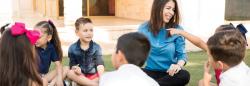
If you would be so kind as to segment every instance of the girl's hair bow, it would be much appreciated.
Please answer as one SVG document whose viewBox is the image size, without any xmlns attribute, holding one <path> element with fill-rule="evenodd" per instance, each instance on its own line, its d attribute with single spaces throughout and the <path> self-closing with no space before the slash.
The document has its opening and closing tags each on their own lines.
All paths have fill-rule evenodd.
<svg viewBox="0 0 250 86">
<path fill-rule="evenodd" d="M 15 24 L 11 26 L 11 32 L 12 36 L 17 36 L 25 34 L 29 40 L 32 45 L 33 43 L 33 46 L 40 37 L 40 32 L 35 30 L 28 30 L 25 28 L 25 24 L 24 23 L 16 22 L 15 23 Z"/>
</svg>

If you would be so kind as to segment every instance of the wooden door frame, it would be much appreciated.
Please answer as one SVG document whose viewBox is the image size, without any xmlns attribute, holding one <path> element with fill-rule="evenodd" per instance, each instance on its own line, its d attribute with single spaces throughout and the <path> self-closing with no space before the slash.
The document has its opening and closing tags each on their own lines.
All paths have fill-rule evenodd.
<svg viewBox="0 0 250 86">
<path fill-rule="evenodd" d="M 57 19 L 64 19 L 64 16 L 60 16 L 60 5 L 59 7 L 60 3 L 59 5 L 60 1 L 58 0 L 56 0 L 57 4 L 56 2 L 57 13 L 56 11 L 57 15 L 56 13 L 57 17 Z M 64 5 L 63 4 L 63 6 L 64 6 Z"/>
</svg>

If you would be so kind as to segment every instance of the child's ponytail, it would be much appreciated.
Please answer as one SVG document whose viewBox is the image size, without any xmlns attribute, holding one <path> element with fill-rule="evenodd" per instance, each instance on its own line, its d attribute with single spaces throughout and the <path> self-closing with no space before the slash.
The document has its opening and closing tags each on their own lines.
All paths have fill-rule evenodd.
<svg viewBox="0 0 250 86">
<path fill-rule="evenodd" d="M 63 53 L 61 46 L 61 44 L 59 36 L 56 28 L 54 24 L 51 20 L 48 20 L 48 24 L 50 25 L 50 29 L 52 30 L 52 37 L 51 42 L 54 46 L 58 55 L 60 61 L 62 61 Z"/>
</svg>

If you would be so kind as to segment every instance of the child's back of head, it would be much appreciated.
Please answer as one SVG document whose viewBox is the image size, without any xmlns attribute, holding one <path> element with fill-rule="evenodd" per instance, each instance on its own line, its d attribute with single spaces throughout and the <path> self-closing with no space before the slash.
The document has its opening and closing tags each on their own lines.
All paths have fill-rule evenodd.
<svg viewBox="0 0 250 86">
<path fill-rule="evenodd" d="M 229 66 L 231 67 L 236 65 L 240 63 L 243 59 L 245 55 L 246 45 L 245 47 L 246 43 L 245 40 L 239 31 L 235 30 L 227 30 L 229 31 L 224 31 L 215 33 L 212 37 L 210 37 L 207 43 L 209 50 L 210 53 L 215 61 L 221 61 L 225 63 Z M 224 26 L 222 27 L 226 27 L 230 29 L 235 28 L 231 26 Z"/>
<path fill-rule="evenodd" d="M 142 34 L 135 32 L 131 33 L 129 33 L 125 34 L 120 37 L 119 38 L 118 40 L 116 53 L 117 53 L 119 49 L 123 54 L 124 52 L 125 57 L 128 62 L 128 63 L 136 65 L 140 67 L 143 66 L 144 63 L 147 57 L 150 50 L 150 43 L 148 39 Z"/>
<path fill-rule="evenodd" d="M 26 29 L 23 23 L 16 23 L 16 24 L 11 27 L 12 28 L 7 28 L 2 35 L 2 38 L 0 42 L 0 77 L 5 77 L 5 79 L 2 78 L 0 81 L 0 86 L 29 86 L 34 82 L 38 85 L 40 84 L 41 86 L 42 82 L 40 76 L 37 70 L 36 70 L 38 67 L 37 63 L 37 59 L 35 57 L 35 49 L 34 44 L 39 37 L 39 32 L 26 30 Z"/>
<path fill-rule="evenodd" d="M 245 64 L 243 60 L 245 56 L 246 48 L 246 41 L 243 36 L 245 35 L 231 25 L 224 25 L 219 27 L 221 29 L 228 29 L 226 30 L 217 32 L 212 36 L 209 39 L 207 43 L 209 51 L 208 49 L 208 51 L 211 56 L 212 56 L 212 60 L 210 60 L 213 67 L 214 68 L 218 70 L 218 69 L 223 71 L 221 75 L 219 75 L 219 81 L 220 79 L 219 86 L 247 86 L 249 85 L 250 75 L 250 71 L 249 67 Z M 209 79 L 208 77 L 209 67 L 208 69 L 209 64 L 206 64 L 205 69 L 204 77 L 207 81 Z"/>
<path fill-rule="evenodd" d="M 142 67 L 145 62 L 146 58 L 147 59 L 150 49 L 150 43 L 148 39 L 142 34 L 137 32 L 131 32 L 133 33 L 128 33 L 123 35 L 118 38 L 118 42 L 116 48 L 116 52 L 113 53 L 112 58 L 112 63 L 116 70 L 117 71 L 110 72 L 103 74 L 100 78 L 99 86 L 159 86 L 159 84 L 144 72 L 140 67 Z"/>
</svg>

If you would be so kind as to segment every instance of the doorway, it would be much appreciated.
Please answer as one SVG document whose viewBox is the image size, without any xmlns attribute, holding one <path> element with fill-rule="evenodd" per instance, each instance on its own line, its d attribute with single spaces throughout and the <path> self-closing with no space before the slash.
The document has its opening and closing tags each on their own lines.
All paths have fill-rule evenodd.
<svg viewBox="0 0 250 86">
<path fill-rule="evenodd" d="M 64 0 L 59 0 L 59 17 L 63 17 L 64 15 Z"/>
<path fill-rule="evenodd" d="M 82 12 L 83 16 L 114 16 L 115 14 L 115 0 L 82 0 Z"/>
</svg>

